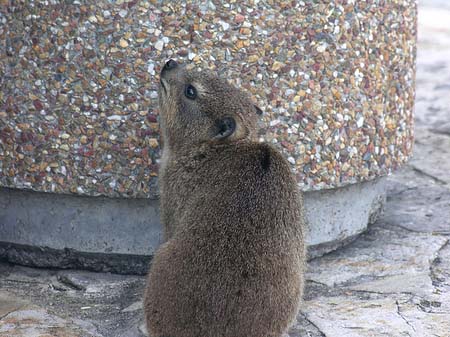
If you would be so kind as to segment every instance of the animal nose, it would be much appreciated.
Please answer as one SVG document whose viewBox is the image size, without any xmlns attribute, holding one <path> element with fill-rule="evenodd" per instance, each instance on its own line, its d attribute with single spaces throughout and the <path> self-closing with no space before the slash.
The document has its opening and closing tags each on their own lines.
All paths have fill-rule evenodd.
<svg viewBox="0 0 450 337">
<path fill-rule="evenodd" d="M 171 59 L 169 59 L 165 64 L 162 70 L 163 72 L 166 71 L 176 68 L 178 65 L 178 64 L 175 60 Z"/>
</svg>

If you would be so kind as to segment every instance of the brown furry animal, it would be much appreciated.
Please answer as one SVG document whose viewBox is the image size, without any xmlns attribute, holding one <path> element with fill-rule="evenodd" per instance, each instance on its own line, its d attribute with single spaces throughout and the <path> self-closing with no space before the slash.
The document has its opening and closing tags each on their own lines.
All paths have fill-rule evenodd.
<svg viewBox="0 0 450 337">
<path fill-rule="evenodd" d="M 305 268 L 304 223 L 302 212 L 302 200 L 295 180 L 285 159 L 271 146 L 253 141 L 258 110 L 245 94 L 208 72 L 189 72 L 172 60 L 165 65 L 161 74 L 160 99 L 162 132 L 165 140 L 161 191 L 163 219 L 168 228 L 165 236 L 170 238 L 155 254 L 149 275 L 144 304 L 147 327 L 151 337 L 279 337 L 286 332 L 297 313 L 303 289 L 303 273 Z"/>
</svg>

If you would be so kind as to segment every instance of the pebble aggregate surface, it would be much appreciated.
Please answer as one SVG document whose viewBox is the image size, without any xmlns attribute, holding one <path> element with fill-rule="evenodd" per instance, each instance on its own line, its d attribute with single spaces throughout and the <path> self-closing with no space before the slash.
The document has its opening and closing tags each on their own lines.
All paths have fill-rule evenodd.
<svg viewBox="0 0 450 337">
<path fill-rule="evenodd" d="M 249 91 L 265 112 L 261 125 L 260 138 L 275 145 L 283 152 L 295 171 L 301 188 L 305 190 L 331 188 L 366 180 L 389 173 L 405 163 L 412 151 L 416 28 L 416 4 L 415 0 L 325 1 L 186 1 L 182 2 L 123 0 L 24 1 L 0 0 L 0 185 L 48 192 L 117 197 L 154 197 L 158 194 L 157 181 L 161 142 L 158 125 L 157 88 L 158 75 L 163 59 L 174 58 L 195 68 L 211 68 L 238 86 Z"/>
</svg>

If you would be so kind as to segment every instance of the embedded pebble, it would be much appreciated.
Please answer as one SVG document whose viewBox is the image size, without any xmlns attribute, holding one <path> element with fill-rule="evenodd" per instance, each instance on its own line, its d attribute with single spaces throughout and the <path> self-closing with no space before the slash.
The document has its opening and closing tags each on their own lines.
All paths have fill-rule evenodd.
<svg viewBox="0 0 450 337">
<path fill-rule="evenodd" d="M 154 46 L 158 51 L 162 51 L 164 47 L 164 42 L 161 40 L 160 40 L 156 42 Z"/>
</svg>

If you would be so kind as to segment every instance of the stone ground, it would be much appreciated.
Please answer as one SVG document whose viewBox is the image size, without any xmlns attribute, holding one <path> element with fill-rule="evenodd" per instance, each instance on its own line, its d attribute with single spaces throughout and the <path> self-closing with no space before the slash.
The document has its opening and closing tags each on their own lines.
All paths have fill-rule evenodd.
<svg viewBox="0 0 450 337">
<path fill-rule="evenodd" d="M 450 98 L 450 5 L 445 1 L 435 0 L 422 3 L 419 16 L 419 40 L 416 109 L 416 133 L 415 156 L 405 168 L 390 177 L 388 200 L 384 214 L 366 233 L 344 248 L 310 262 L 305 302 L 296 325 L 290 330 L 290 337 L 424 336 L 450 337 Z M 77 271 L 35 269 L 0 263 L 0 337 L 142 337 L 142 307 L 140 303 L 145 277 L 127 276 Z"/>
</svg>

